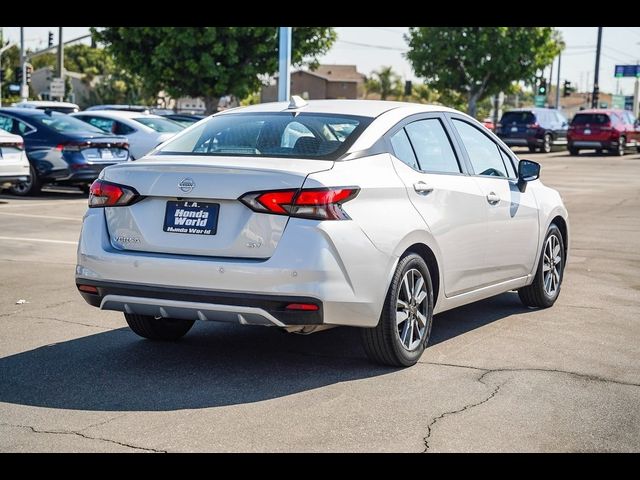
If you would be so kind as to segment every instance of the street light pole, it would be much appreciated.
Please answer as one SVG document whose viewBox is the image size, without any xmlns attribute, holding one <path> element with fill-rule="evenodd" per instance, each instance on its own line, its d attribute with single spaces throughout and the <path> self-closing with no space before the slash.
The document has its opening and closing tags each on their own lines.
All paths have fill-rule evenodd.
<svg viewBox="0 0 640 480">
<path fill-rule="evenodd" d="M 594 81 L 592 99 L 592 108 L 597 108 L 599 99 L 599 70 L 601 49 L 602 31 L 602 27 L 598 27 L 597 47 L 595 68 Z"/>
<path fill-rule="evenodd" d="M 279 32 L 279 68 L 278 91 L 278 101 L 285 101 L 289 100 L 290 94 L 290 74 L 291 52 L 291 47 L 292 27 L 280 27 Z"/>
</svg>

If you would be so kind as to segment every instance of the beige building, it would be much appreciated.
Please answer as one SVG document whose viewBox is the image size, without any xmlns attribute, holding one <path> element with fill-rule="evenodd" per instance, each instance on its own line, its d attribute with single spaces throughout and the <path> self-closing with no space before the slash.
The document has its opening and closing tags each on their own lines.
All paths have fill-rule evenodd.
<svg viewBox="0 0 640 480">
<path fill-rule="evenodd" d="M 291 95 L 298 95 L 306 99 L 356 99 L 362 96 L 364 89 L 365 75 L 358 72 L 355 65 L 319 65 L 315 71 L 301 70 L 296 71 L 291 74 L 291 85 L 290 89 Z M 261 91 L 261 103 L 277 101 L 277 93 L 278 85 L 277 80 L 269 86 L 264 86 Z"/>
<path fill-rule="evenodd" d="M 65 71 L 65 76 L 70 78 L 72 90 L 69 99 L 70 102 L 78 104 L 81 108 L 85 108 L 89 106 L 89 102 L 90 92 L 101 79 L 101 76 L 96 76 L 89 82 L 84 80 L 85 75 L 77 72 Z M 49 93 L 49 87 L 53 78 L 56 76 L 53 67 L 43 67 L 32 72 L 31 84 L 31 88 L 39 100 L 51 100 Z"/>
</svg>

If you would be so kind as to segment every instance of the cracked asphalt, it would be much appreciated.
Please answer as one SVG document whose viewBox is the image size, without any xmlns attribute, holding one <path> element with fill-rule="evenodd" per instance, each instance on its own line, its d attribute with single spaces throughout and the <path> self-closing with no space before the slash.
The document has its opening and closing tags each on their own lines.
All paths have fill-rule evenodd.
<svg viewBox="0 0 640 480">
<path fill-rule="evenodd" d="M 273 329 L 199 322 L 180 343 L 160 344 L 142 340 L 129 331 L 120 313 L 99 311 L 85 304 L 74 286 L 75 246 L 87 197 L 74 191 L 48 191 L 37 198 L 20 199 L 0 194 L 0 452 L 177 452 L 182 451 L 299 452 L 354 451 L 391 452 L 626 452 L 640 449 L 640 154 L 621 157 L 569 156 L 562 151 L 546 155 L 517 152 L 523 157 L 542 162 L 542 181 L 560 190 L 571 216 L 571 254 L 560 299 L 551 310 L 524 309 L 513 292 L 435 316 L 430 345 L 418 366 L 402 370 L 377 367 L 366 362 L 356 329 L 336 329 L 308 336 L 287 335 Z"/>
</svg>

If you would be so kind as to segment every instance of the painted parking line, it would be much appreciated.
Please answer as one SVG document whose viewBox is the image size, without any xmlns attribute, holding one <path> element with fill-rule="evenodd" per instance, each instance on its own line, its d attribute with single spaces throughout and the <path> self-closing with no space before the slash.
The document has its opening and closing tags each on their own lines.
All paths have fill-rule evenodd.
<svg viewBox="0 0 640 480">
<path fill-rule="evenodd" d="M 83 218 L 79 217 L 68 217 L 58 216 L 40 215 L 30 214 L 16 213 L 4 212 L 0 211 L 0 215 L 15 216 L 23 217 L 38 218 L 50 219 L 63 220 L 76 221 L 81 222 Z"/>
<path fill-rule="evenodd" d="M 53 243 L 58 244 L 62 244 L 77 245 L 78 242 L 76 241 L 54 240 L 50 239 L 29 238 L 23 237 L 16 237 L 0 236 L 0 240 L 24 241 L 32 242 Z"/>
<path fill-rule="evenodd" d="M 87 204 L 87 199 L 81 200 L 65 200 L 62 202 L 58 201 L 44 202 L 30 203 L 26 202 L 22 203 L 18 203 L 4 204 L 0 205 L 0 210 L 9 208 L 39 206 L 59 206 L 71 204 Z"/>
</svg>

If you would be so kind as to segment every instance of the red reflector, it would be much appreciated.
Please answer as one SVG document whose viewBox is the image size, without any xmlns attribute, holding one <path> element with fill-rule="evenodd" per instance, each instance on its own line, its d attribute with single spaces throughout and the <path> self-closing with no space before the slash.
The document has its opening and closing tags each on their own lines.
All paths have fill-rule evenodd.
<svg viewBox="0 0 640 480">
<path fill-rule="evenodd" d="M 295 204 L 298 205 L 327 205 L 341 202 L 350 196 L 355 191 L 352 189 L 332 189 L 328 190 L 302 190 L 296 199 Z"/>
<path fill-rule="evenodd" d="M 98 290 L 95 286 L 85 285 L 78 285 L 78 290 L 83 292 L 95 294 L 98 294 Z"/>
<path fill-rule="evenodd" d="M 266 192 L 257 197 L 257 201 L 270 211 L 276 213 L 289 213 L 281 205 L 291 205 L 295 191 L 294 189 L 289 191 L 284 191 Z"/>
<path fill-rule="evenodd" d="M 320 308 L 318 306 L 314 304 L 304 303 L 290 303 L 292 304 L 288 304 L 285 308 L 287 310 L 310 311 L 316 311 Z"/>
<path fill-rule="evenodd" d="M 57 145 L 56 145 L 55 149 L 61 151 L 64 149 L 65 145 L 63 144 L 59 144 Z"/>
</svg>

